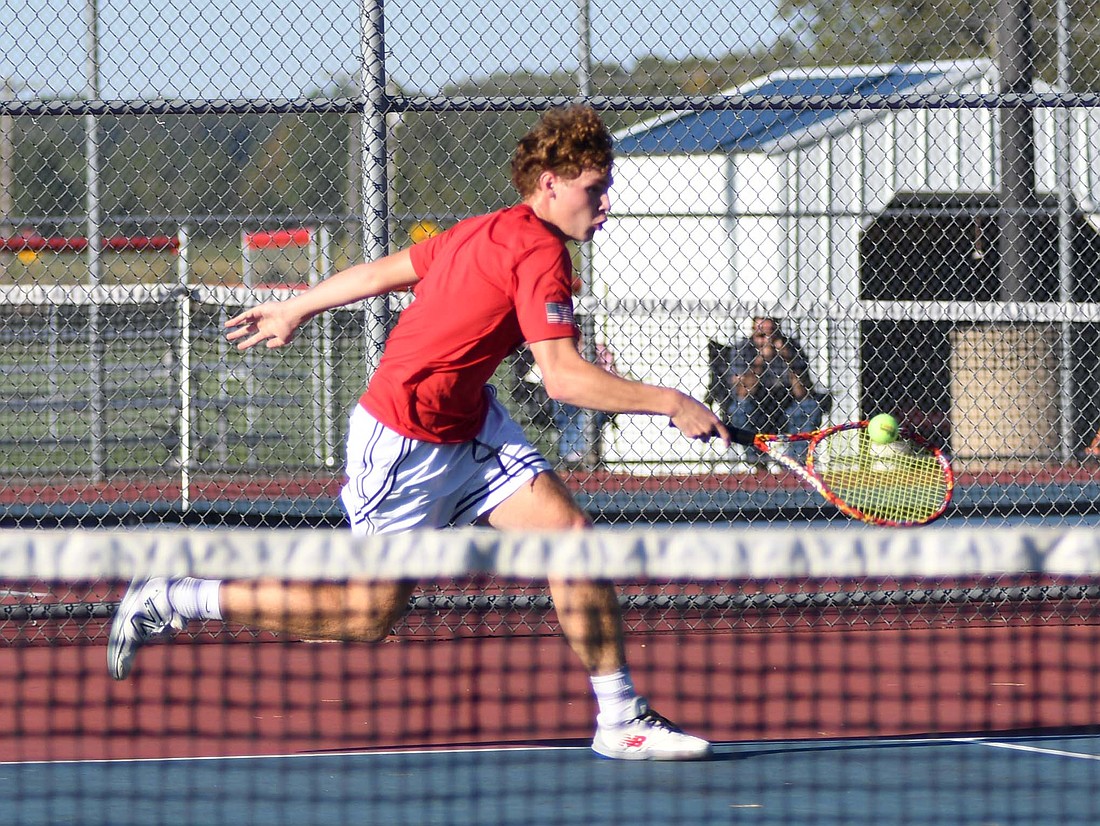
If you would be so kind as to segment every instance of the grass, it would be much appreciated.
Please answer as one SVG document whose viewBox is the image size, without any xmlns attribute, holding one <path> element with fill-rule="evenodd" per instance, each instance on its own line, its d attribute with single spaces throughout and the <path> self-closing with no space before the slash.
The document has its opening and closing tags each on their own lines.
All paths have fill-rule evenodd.
<svg viewBox="0 0 1100 826">
<path fill-rule="evenodd" d="M 208 323 L 192 341 L 192 443 L 194 470 L 207 473 L 276 473 L 326 468 L 318 385 L 309 335 L 305 330 L 291 350 L 238 352 L 215 335 L 215 327 Z M 7 344 L 0 349 L 0 466 L 5 474 L 26 478 L 89 474 L 95 472 L 93 453 L 94 374 L 87 330 L 78 324 L 63 327 L 60 340 L 50 339 L 41 325 L 30 324 L 16 337 L 9 326 Z M 179 448 L 181 410 L 178 351 L 172 330 L 113 328 L 103 330 L 99 362 L 102 376 L 100 443 L 103 460 L 100 472 L 109 477 L 126 473 L 176 473 Z M 364 388 L 364 346 L 354 323 L 334 339 L 333 396 L 329 401 L 337 468 L 342 464 L 346 418 Z M 517 400 L 523 390 L 506 364 L 493 377 L 500 397 L 545 455 L 554 456 L 553 435 L 540 429 Z"/>
<path fill-rule="evenodd" d="M 47 307 L 0 304 L 0 469 L 9 476 L 42 478 L 96 473 L 92 433 L 97 431 L 102 462 L 97 472 L 107 478 L 133 473 L 178 473 L 181 408 L 177 306 L 170 303 L 154 307 L 112 305 L 102 310 L 94 360 L 88 309 L 72 305 Z M 221 337 L 222 307 L 196 306 L 191 359 L 192 417 L 192 454 L 195 472 L 271 474 L 325 466 L 318 383 L 309 332 L 302 330 L 293 349 L 238 353 Z M 365 350 L 359 313 L 342 311 L 329 316 L 334 330 L 330 411 L 337 464 L 341 465 L 347 416 L 365 386 Z M 32 257 L 0 253 L 0 285 L 39 286 L 67 285 L 75 295 L 88 284 L 86 255 L 45 253 Z M 235 286 L 243 281 L 243 266 L 238 237 L 205 235 L 190 241 L 188 283 Z M 139 283 L 176 284 L 178 259 L 173 253 L 103 253 L 100 283 L 106 286 Z M 303 247 L 252 254 L 253 283 L 300 283 L 310 280 L 310 263 Z M 547 433 L 545 421 L 535 421 L 520 400 L 527 389 L 506 363 L 493 378 L 501 399 L 545 455 L 554 456 L 553 433 Z M 335 245 L 333 267 L 346 267 L 355 252 L 346 240 Z M 102 381 L 100 395 L 94 391 L 97 373 Z"/>
</svg>

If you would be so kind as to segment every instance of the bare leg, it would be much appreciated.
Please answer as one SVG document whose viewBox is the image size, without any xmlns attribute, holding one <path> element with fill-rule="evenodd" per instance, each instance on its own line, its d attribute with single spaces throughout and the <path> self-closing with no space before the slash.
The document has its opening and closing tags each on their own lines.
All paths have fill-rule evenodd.
<svg viewBox="0 0 1100 826">
<path fill-rule="evenodd" d="M 612 674 L 625 666 L 622 621 L 615 588 L 611 583 L 555 580 L 550 583 L 559 620 L 567 641 L 591 675 Z M 585 529 L 591 524 L 556 474 L 549 472 L 541 474 L 506 500 L 489 515 L 488 523 L 498 529 L 548 530 Z"/>
<path fill-rule="evenodd" d="M 178 604 L 170 596 L 171 582 L 161 577 L 134 582 L 124 596 L 112 622 L 108 640 L 108 671 L 115 680 L 125 679 L 130 673 L 136 652 L 152 637 L 184 629 L 188 619 L 214 616 L 258 629 L 288 633 L 301 638 L 374 642 L 385 638 L 406 609 L 414 583 L 405 581 L 331 583 L 287 582 L 275 579 L 229 581 L 224 582 L 183 579 L 174 582 L 176 587 L 189 593 L 177 593 Z M 202 594 L 203 585 L 217 586 L 213 594 Z M 216 600 L 217 612 L 212 614 L 207 599 Z"/>
<path fill-rule="evenodd" d="M 228 581 L 222 586 L 221 601 L 224 619 L 252 628 L 283 632 L 307 639 L 378 641 L 384 639 L 405 611 L 415 583 L 407 581 L 385 582 L 314 583 L 286 582 L 278 580 Z"/>
<path fill-rule="evenodd" d="M 552 581 L 551 588 L 560 624 L 569 644 L 590 674 L 598 676 L 614 673 L 625 666 L 622 620 L 615 587 L 610 582 Z"/>
</svg>

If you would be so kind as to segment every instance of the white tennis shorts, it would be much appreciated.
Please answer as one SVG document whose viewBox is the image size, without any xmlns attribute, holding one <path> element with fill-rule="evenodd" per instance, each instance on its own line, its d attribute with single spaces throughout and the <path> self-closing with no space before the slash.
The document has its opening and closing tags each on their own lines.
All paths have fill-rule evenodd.
<svg viewBox="0 0 1100 826">
<path fill-rule="evenodd" d="M 354 534 L 363 535 L 426 528 L 437 528 L 470 525 L 493 509 L 538 474 L 550 470 L 550 463 L 530 444 L 521 429 L 491 392 L 488 415 L 476 439 L 458 444 L 437 444 L 410 439 L 384 426 L 357 404 L 350 417 L 347 445 L 347 481 L 340 494 Z"/>
</svg>

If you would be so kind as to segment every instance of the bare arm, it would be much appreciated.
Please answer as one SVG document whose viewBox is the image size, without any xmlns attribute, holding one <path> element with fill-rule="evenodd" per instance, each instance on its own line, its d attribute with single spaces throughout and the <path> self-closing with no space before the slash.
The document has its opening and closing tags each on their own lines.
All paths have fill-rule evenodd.
<svg viewBox="0 0 1100 826">
<path fill-rule="evenodd" d="M 572 339 L 562 338 L 531 343 L 530 348 L 540 369 L 547 394 L 553 399 L 580 407 L 614 413 L 637 413 L 668 416 L 673 424 L 690 438 L 705 439 L 718 436 L 729 446 L 730 441 L 728 431 L 709 408 L 693 398 L 675 389 L 647 384 L 622 378 L 584 360 L 577 351 Z"/>
<path fill-rule="evenodd" d="M 237 342 L 238 349 L 246 349 L 265 341 L 269 349 L 288 345 L 301 324 L 324 311 L 390 292 L 410 288 L 418 281 L 407 249 L 371 262 L 357 264 L 337 273 L 306 291 L 287 300 L 267 302 L 245 311 L 228 320 L 224 326 L 233 330 L 226 335 L 228 340 Z"/>
</svg>

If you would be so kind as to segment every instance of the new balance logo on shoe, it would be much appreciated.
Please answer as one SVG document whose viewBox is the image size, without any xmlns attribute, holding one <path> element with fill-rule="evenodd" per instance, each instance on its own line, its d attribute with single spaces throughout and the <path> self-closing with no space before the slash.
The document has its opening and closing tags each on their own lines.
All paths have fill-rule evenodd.
<svg viewBox="0 0 1100 826">
<path fill-rule="evenodd" d="M 633 719 L 614 725 L 599 724 L 591 748 L 600 756 L 612 759 L 633 760 L 692 760 L 708 758 L 711 753 L 711 746 L 706 740 L 686 734 L 665 718 L 651 709 L 643 698 L 634 698 Z"/>
<path fill-rule="evenodd" d="M 182 630 L 187 624 L 184 617 L 175 612 L 168 597 L 168 582 L 162 578 L 156 578 L 146 581 L 135 581 L 125 594 L 117 610 L 108 638 L 108 669 L 111 676 L 118 681 L 129 675 L 137 650 L 151 638 L 164 634 Z"/>
<path fill-rule="evenodd" d="M 140 636 L 147 637 L 163 632 L 169 622 L 169 618 L 165 618 L 151 599 L 147 599 L 142 606 L 146 613 L 135 614 L 131 621 L 134 628 Z"/>
</svg>

